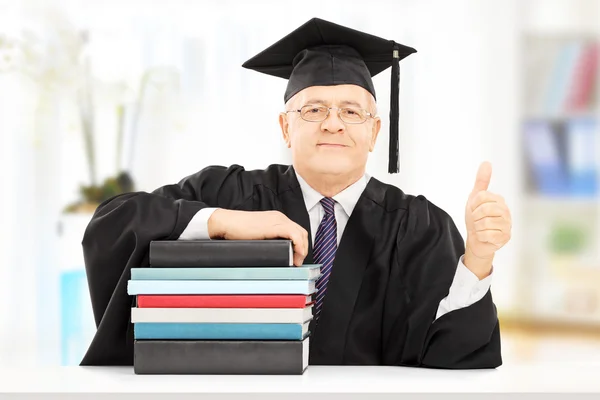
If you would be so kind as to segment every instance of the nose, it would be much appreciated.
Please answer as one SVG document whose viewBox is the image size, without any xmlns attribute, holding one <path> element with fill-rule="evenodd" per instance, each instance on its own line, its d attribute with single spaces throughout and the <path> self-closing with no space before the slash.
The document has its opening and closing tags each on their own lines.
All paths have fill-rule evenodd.
<svg viewBox="0 0 600 400">
<path fill-rule="evenodd" d="M 321 128 L 323 131 L 327 131 L 331 133 L 340 133 L 344 132 L 345 128 L 343 121 L 339 118 L 338 111 L 336 108 L 330 110 L 328 117 L 322 122 Z"/>
</svg>

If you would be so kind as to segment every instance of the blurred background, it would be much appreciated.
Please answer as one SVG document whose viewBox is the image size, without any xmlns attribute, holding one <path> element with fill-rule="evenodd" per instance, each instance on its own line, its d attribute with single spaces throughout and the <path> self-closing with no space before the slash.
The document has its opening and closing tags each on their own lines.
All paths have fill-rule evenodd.
<svg viewBox="0 0 600 400">
<path fill-rule="evenodd" d="M 422 194 L 448 212 L 464 235 L 464 207 L 480 161 L 490 160 L 494 168 L 490 190 L 502 194 L 513 211 L 513 240 L 497 254 L 492 288 L 500 316 L 505 363 L 600 360 L 600 224 L 598 119 L 600 115 L 597 84 L 600 31 L 600 0 L 410 0 L 330 1 L 305 4 L 297 1 L 129 1 L 0 1 L 0 363 L 11 365 L 76 365 L 81 359 L 95 330 L 81 253 L 81 236 L 97 204 L 105 198 L 127 190 L 149 191 L 187 176 L 210 164 L 242 164 L 248 169 L 263 168 L 272 163 L 290 163 L 290 156 L 281 138 L 277 118 L 282 109 L 286 81 L 240 68 L 244 61 L 315 16 L 415 47 L 419 52 L 401 62 L 400 99 L 400 174 L 387 175 L 387 145 L 390 70 L 375 77 L 383 128 L 375 151 L 370 157 L 367 172 L 412 194 Z"/>
</svg>

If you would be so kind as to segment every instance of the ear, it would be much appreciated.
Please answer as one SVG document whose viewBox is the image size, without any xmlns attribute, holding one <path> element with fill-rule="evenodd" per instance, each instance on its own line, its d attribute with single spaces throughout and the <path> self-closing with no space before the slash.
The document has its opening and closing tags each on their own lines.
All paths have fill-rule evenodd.
<svg viewBox="0 0 600 400">
<path fill-rule="evenodd" d="M 285 141 L 287 147 L 289 148 L 291 147 L 291 143 L 289 131 L 289 122 L 286 113 L 281 112 L 279 115 L 279 122 L 281 129 L 284 141 Z"/>
<path fill-rule="evenodd" d="M 381 128 L 381 121 L 380 117 L 375 117 L 372 124 L 371 139 L 369 149 L 371 153 L 374 149 L 379 132 Z"/>
</svg>

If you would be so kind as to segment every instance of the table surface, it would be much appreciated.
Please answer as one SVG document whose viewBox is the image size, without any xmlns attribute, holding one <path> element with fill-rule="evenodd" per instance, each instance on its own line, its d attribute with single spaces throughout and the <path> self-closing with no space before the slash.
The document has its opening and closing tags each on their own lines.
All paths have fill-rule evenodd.
<svg viewBox="0 0 600 400">
<path fill-rule="evenodd" d="M 309 366 L 303 375 L 278 376 L 270 375 L 135 375 L 132 367 L 41 367 L 21 368 L 0 367 L 0 393 L 201 393 L 372 393 L 463 393 L 467 392 L 506 393 L 558 392 L 567 393 L 600 393 L 600 362 L 568 363 L 517 365 L 504 365 L 494 370 L 443 370 L 401 367 L 365 366 Z"/>
</svg>

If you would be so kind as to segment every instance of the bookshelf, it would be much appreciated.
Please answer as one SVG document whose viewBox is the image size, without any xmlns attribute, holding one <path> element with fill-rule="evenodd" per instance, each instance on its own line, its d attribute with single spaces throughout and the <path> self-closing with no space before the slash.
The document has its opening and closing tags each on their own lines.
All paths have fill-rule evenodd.
<svg viewBox="0 0 600 400">
<path fill-rule="evenodd" d="M 533 1 L 529 3 L 520 33 L 520 111 L 519 130 L 523 173 L 521 235 L 523 242 L 519 257 L 520 272 L 519 305 L 510 316 L 540 326 L 553 325 L 577 329 L 587 328 L 600 330 L 600 208 L 600 89 L 600 11 L 598 2 L 587 1 L 542 3 Z M 559 17 L 568 14 L 568 19 Z"/>
</svg>

